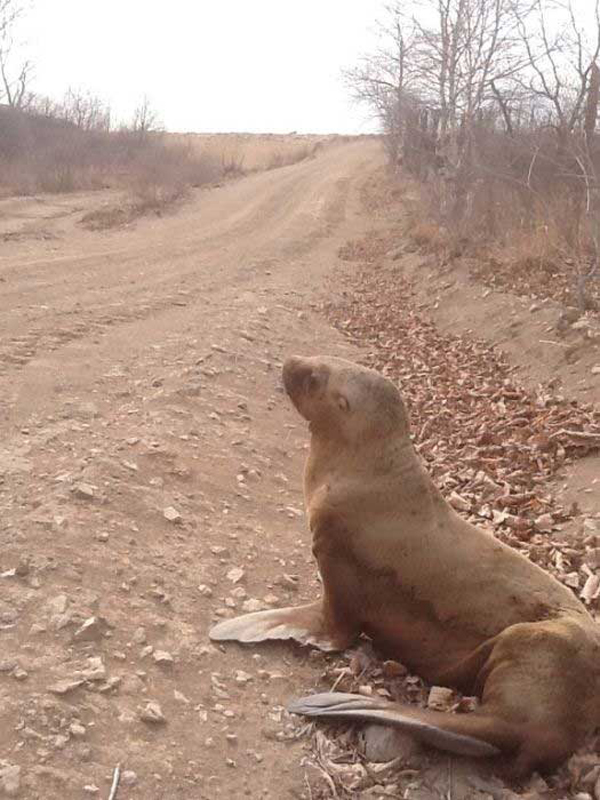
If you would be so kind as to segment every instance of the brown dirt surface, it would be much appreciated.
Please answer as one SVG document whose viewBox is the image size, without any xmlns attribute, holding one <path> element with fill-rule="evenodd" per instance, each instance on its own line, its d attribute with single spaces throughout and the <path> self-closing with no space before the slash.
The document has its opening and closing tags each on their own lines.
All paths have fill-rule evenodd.
<svg viewBox="0 0 600 800">
<path fill-rule="evenodd" d="M 418 445 L 438 480 L 463 513 L 478 518 L 567 581 L 596 611 L 599 593 L 589 582 L 600 564 L 594 527 L 600 514 L 593 434 L 598 430 L 598 385 L 589 363 L 600 363 L 594 342 L 585 341 L 583 358 L 563 364 L 556 346 L 526 347 L 528 340 L 555 338 L 545 330 L 561 311 L 545 304 L 537 313 L 460 275 L 441 272 L 415 252 L 401 255 L 400 196 L 390 190 L 378 200 L 382 150 L 370 139 L 329 147 L 316 158 L 197 194 L 174 215 L 140 219 L 126 228 L 93 233 L 79 225 L 82 216 L 113 196 L 43 197 L 0 202 L 0 304 L 0 795 L 39 800 L 108 797 L 116 765 L 122 769 L 117 798 L 159 799 L 385 797 L 426 798 L 511 797 L 514 790 L 463 759 L 410 751 L 395 741 L 398 761 L 379 765 L 359 758 L 356 732 L 305 725 L 285 712 L 286 701 L 320 684 L 427 702 L 430 689 L 393 662 L 383 665 L 365 644 L 342 657 L 326 657 L 284 644 L 249 648 L 211 645 L 206 634 L 213 621 L 251 609 L 303 602 L 319 594 L 302 507 L 301 474 L 307 443 L 306 429 L 283 395 L 279 371 L 286 355 L 326 353 L 374 364 L 401 382 L 410 399 Z M 516 788 L 520 797 L 599 796 L 594 741 L 555 777 Z M 522 345 L 496 353 L 506 325 L 517 321 Z M 467 711 L 471 699 L 451 698 Z"/>
</svg>

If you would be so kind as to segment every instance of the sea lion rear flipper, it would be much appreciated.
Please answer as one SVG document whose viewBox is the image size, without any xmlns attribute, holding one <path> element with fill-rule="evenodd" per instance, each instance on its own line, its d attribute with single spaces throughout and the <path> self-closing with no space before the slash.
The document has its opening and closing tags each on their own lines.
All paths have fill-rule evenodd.
<svg viewBox="0 0 600 800">
<path fill-rule="evenodd" d="M 221 622 L 210 630 L 209 635 L 212 641 L 235 641 L 250 643 L 272 640 L 283 640 L 292 639 L 303 645 L 309 645 L 325 651 L 343 650 L 347 643 L 335 641 L 327 631 L 324 622 L 322 601 L 308 605 L 257 612 Z"/>
<path fill-rule="evenodd" d="M 483 718 L 476 719 L 474 715 L 457 715 L 389 703 L 383 700 L 345 693 L 327 692 L 304 697 L 292 702 L 288 708 L 289 712 L 315 717 L 362 720 L 393 726 L 401 729 L 423 742 L 439 749 L 458 754 L 477 757 L 487 757 L 499 755 L 502 750 L 488 740 L 494 736 L 486 736 L 486 727 L 493 727 L 493 721 Z"/>
</svg>

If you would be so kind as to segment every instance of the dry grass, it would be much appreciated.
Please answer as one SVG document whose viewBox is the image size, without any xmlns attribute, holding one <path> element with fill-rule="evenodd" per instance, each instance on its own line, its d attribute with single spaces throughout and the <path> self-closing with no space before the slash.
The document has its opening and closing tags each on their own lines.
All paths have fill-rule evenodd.
<svg viewBox="0 0 600 800">
<path fill-rule="evenodd" d="M 600 310 L 600 279 L 594 277 L 586 283 L 584 298 L 579 296 L 582 275 L 589 271 L 592 258 L 585 246 L 574 247 L 569 243 L 568 232 L 573 226 L 574 217 L 568 197 L 551 199 L 533 207 L 528 215 L 520 214 L 518 200 L 509 192 L 495 207 L 496 225 L 501 218 L 502 227 L 494 231 L 486 225 L 485 206 L 477 207 L 458 224 L 449 224 L 442 216 L 431 188 L 404 175 L 399 186 L 396 178 L 387 179 L 388 188 L 380 190 L 387 196 L 391 195 L 389 187 L 400 186 L 404 220 L 402 231 L 416 247 L 445 263 L 463 258 L 472 275 L 490 285 L 503 288 L 521 295 L 550 298 L 567 306 L 577 306 L 582 310 Z"/>
<path fill-rule="evenodd" d="M 139 217 L 150 214 L 160 216 L 167 210 L 186 198 L 190 189 L 213 183 L 222 177 L 222 166 L 210 156 L 191 156 L 188 150 L 181 146 L 173 148 L 157 142 L 154 146 L 144 148 L 133 161 L 124 184 L 127 189 L 127 199 L 118 205 L 101 207 L 86 214 L 81 221 L 84 226 L 94 230 L 100 230 L 127 225 Z"/>
<path fill-rule="evenodd" d="M 265 134 L 192 134 L 171 134 L 170 140 L 179 144 L 183 143 L 190 147 L 192 152 L 197 151 L 213 156 L 223 165 L 232 165 L 231 171 L 234 175 L 237 171 L 250 172 L 272 169 L 293 164 L 315 155 L 324 147 L 347 140 L 348 137 L 287 134 L 289 135 Z"/>
<path fill-rule="evenodd" d="M 581 142 L 574 132 L 567 149 L 561 150 L 552 131 L 522 129 L 512 138 L 490 123 L 474 130 L 471 163 L 467 166 L 438 165 L 425 143 L 419 151 L 415 139 L 398 186 L 410 186 L 409 234 L 416 245 L 426 251 L 440 254 L 446 260 L 465 256 L 477 259 L 483 264 L 501 265 L 502 282 L 512 289 L 541 291 L 547 296 L 559 286 L 554 298 L 579 306 L 580 311 L 596 307 L 600 293 L 600 271 L 597 266 L 596 246 L 600 195 L 593 180 L 588 195 L 581 152 Z M 600 174 L 600 137 L 590 141 L 587 168 L 590 175 Z"/>
</svg>

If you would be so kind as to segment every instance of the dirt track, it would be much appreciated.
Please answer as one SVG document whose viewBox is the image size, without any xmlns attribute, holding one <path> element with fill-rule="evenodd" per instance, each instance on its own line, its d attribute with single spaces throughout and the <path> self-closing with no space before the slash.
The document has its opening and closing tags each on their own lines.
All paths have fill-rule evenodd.
<svg viewBox="0 0 600 800">
<path fill-rule="evenodd" d="M 307 434 L 280 391 L 279 366 L 289 352 L 350 354 L 349 347 L 311 308 L 340 244 L 359 229 L 358 184 L 366 169 L 382 160 L 376 142 L 336 147 L 314 160 L 201 193 L 176 216 L 142 220 L 131 229 L 99 234 L 80 229 L 77 220 L 96 198 L 88 195 L 43 203 L 7 201 L 0 210 L 5 241 L 0 255 L 0 539 L 0 767 L 19 767 L 19 798 L 107 797 L 115 764 L 129 771 L 119 793 L 120 798 L 302 797 L 305 790 L 300 742 L 287 742 L 289 721 L 280 708 L 292 696 L 316 684 L 320 660 L 285 646 L 250 651 L 214 649 L 206 637 L 211 621 L 252 599 L 266 607 L 312 597 L 317 590 L 302 510 L 301 471 Z M 167 723 L 144 721 L 139 717 L 150 700 L 159 703 Z M 226 576 L 236 566 L 245 572 L 238 584 Z M 170 523 L 163 513 L 174 507 L 182 518 Z M 94 616 L 98 620 L 78 635 L 80 624 Z"/>
</svg>

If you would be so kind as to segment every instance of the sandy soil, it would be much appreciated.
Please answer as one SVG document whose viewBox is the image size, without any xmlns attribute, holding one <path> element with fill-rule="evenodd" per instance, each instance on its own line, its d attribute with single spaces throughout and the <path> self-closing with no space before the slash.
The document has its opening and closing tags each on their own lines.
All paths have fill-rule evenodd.
<svg viewBox="0 0 600 800">
<path fill-rule="evenodd" d="M 118 798 L 201 800 L 205 798 L 311 798 L 303 765 L 302 724 L 283 711 L 288 699 L 315 686 L 324 670 L 325 658 L 283 644 L 253 649 L 211 646 L 206 635 L 212 621 L 251 608 L 298 603 L 318 594 L 302 507 L 301 474 L 307 439 L 305 428 L 281 392 L 279 368 L 287 354 L 323 352 L 354 359 L 361 355 L 319 313 L 340 246 L 374 226 L 360 199 L 365 177 L 380 168 L 383 156 L 377 141 L 365 140 L 330 148 L 315 159 L 199 193 L 174 216 L 139 220 L 127 229 L 95 233 L 81 228 L 79 218 L 104 199 L 99 194 L 0 203 L 0 493 L 0 795 L 47 800 L 108 796 L 115 765 L 123 770 Z M 437 314 L 451 288 L 423 283 L 430 313 Z M 476 325 L 460 305 L 439 326 Z M 519 363 L 524 378 L 539 358 Z M 482 289 L 470 288 L 475 308 Z M 476 332 L 485 336 L 489 313 Z"/>
<path fill-rule="evenodd" d="M 315 685 L 319 659 L 285 646 L 249 651 L 211 647 L 206 634 L 213 619 L 238 612 L 249 598 L 267 607 L 312 597 L 317 590 L 302 509 L 301 478 L 306 432 L 281 392 L 279 368 L 290 352 L 351 354 L 349 346 L 312 310 L 339 246 L 355 227 L 359 209 L 356 184 L 380 155 L 374 142 L 333 148 L 322 158 L 201 193 L 175 217 L 140 220 L 134 228 L 98 234 L 79 228 L 77 218 L 101 199 L 97 195 L 5 202 L 0 210 L 4 236 L 0 259 L 0 716 L 0 770 L 20 766 L 18 797 L 37 798 L 107 797 L 115 765 L 128 771 L 119 798 L 303 797 L 306 790 L 295 728 L 281 708 L 290 697 Z M 166 722 L 143 721 L 148 703 L 158 703 Z M 180 516 L 169 522 L 164 509 L 175 509 Z"/>
</svg>

